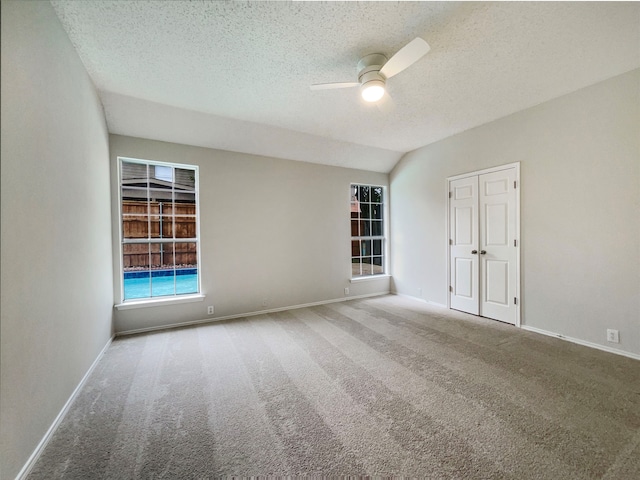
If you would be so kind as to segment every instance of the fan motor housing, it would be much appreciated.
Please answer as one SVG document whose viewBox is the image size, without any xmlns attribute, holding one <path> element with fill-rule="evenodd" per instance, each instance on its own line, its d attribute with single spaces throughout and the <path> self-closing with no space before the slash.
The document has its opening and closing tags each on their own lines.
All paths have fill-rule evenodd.
<svg viewBox="0 0 640 480">
<path fill-rule="evenodd" d="M 384 86 L 386 82 L 386 78 L 378 72 L 380 70 L 370 70 L 365 73 L 360 75 L 359 78 L 362 87 L 372 82 L 381 83 L 382 86 Z"/>
<path fill-rule="evenodd" d="M 387 57 L 382 54 L 371 54 L 362 58 L 358 63 L 358 78 L 361 83 L 367 83 L 365 82 L 375 79 L 368 74 L 375 73 L 376 75 L 376 80 L 384 81 L 385 79 L 379 72 L 382 67 L 387 61 Z"/>
</svg>

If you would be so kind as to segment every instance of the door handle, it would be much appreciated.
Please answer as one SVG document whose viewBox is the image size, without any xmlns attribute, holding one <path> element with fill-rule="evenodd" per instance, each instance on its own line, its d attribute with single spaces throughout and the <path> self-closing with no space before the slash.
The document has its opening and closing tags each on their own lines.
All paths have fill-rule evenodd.
<svg viewBox="0 0 640 480">
<path fill-rule="evenodd" d="M 482 255 L 486 254 L 487 252 L 485 250 L 481 250 L 480 253 Z"/>
<path fill-rule="evenodd" d="M 476 254 L 479 252 L 477 250 L 473 250 L 472 249 L 471 254 Z"/>
</svg>

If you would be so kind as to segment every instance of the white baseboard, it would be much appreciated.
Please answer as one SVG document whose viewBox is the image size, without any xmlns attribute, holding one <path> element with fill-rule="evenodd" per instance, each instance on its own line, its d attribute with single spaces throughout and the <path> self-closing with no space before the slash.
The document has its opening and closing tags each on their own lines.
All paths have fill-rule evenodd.
<svg viewBox="0 0 640 480">
<path fill-rule="evenodd" d="M 560 339 L 581 345 L 624 356 L 638 360 L 640 360 L 640 355 L 634 353 L 587 341 L 571 337 L 526 325 L 521 325 L 521 329 Z"/>
<path fill-rule="evenodd" d="M 611 353 L 628 357 L 633 359 L 640 360 L 640 355 L 634 353 L 604 345 L 599 344 L 567 336 L 549 331 L 526 325 L 520 325 L 521 329 L 560 339 L 584 346 L 597 349 Z M 395 295 L 420 301 L 438 307 L 447 309 L 449 308 L 445 305 L 433 302 L 409 295 L 392 292 Z"/>
<path fill-rule="evenodd" d="M 26 478 L 40 456 L 56 430 L 66 415 L 71 405 L 91 374 L 115 337 L 114 334 L 108 341 L 89 368 L 72 393 L 35 449 L 16 477 L 16 480 L 22 480 Z"/>
<path fill-rule="evenodd" d="M 327 300 L 289 306 L 280 307 L 244 313 L 204 319 L 158 326 L 116 332 L 116 336 L 123 336 L 148 332 L 188 326 L 198 325 L 233 319 L 242 318 L 283 311 L 303 308 L 346 301 L 357 299 L 390 294 L 390 291 L 374 293 Z"/>
</svg>

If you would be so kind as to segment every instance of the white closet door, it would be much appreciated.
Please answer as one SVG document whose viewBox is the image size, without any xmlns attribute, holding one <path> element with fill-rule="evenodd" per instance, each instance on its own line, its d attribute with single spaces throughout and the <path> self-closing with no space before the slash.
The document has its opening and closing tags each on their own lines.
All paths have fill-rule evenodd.
<svg viewBox="0 0 640 480">
<path fill-rule="evenodd" d="M 479 281 L 478 228 L 478 176 L 451 181 L 450 186 L 450 276 L 451 284 L 450 302 L 451 308 L 474 314 L 479 314 Z"/>
<path fill-rule="evenodd" d="M 519 249 L 517 236 L 519 229 L 518 199 L 516 185 L 518 178 L 518 165 L 509 165 L 456 177 L 449 180 L 449 246 L 450 308 L 518 325 L 518 307 L 516 303 L 519 282 L 518 261 Z"/>
<path fill-rule="evenodd" d="M 516 233 L 516 223 L 517 219 L 515 186 L 516 174 L 515 169 L 510 169 L 479 175 L 479 227 L 480 239 L 479 243 L 480 273 L 480 315 L 512 324 L 516 324 L 516 306 L 515 302 L 517 277 L 516 266 L 517 262 Z"/>
</svg>

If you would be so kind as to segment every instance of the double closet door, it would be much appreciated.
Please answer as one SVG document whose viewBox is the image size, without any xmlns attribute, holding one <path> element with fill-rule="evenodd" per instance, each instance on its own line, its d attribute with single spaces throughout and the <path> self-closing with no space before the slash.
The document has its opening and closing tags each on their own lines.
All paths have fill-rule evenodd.
<svg viewBox="0 0 640 480">
<path fill-rule="evenodd" d="M 519 229 L 518 194 L 518 167 L 514 165 L 503 168 L 456 177 L 449 180 L 449 250 L 450 308 L 514 324 L 519 324 L 518 308 L 519 262 L 519 241 L 517 237 Z"/>
</svg>

